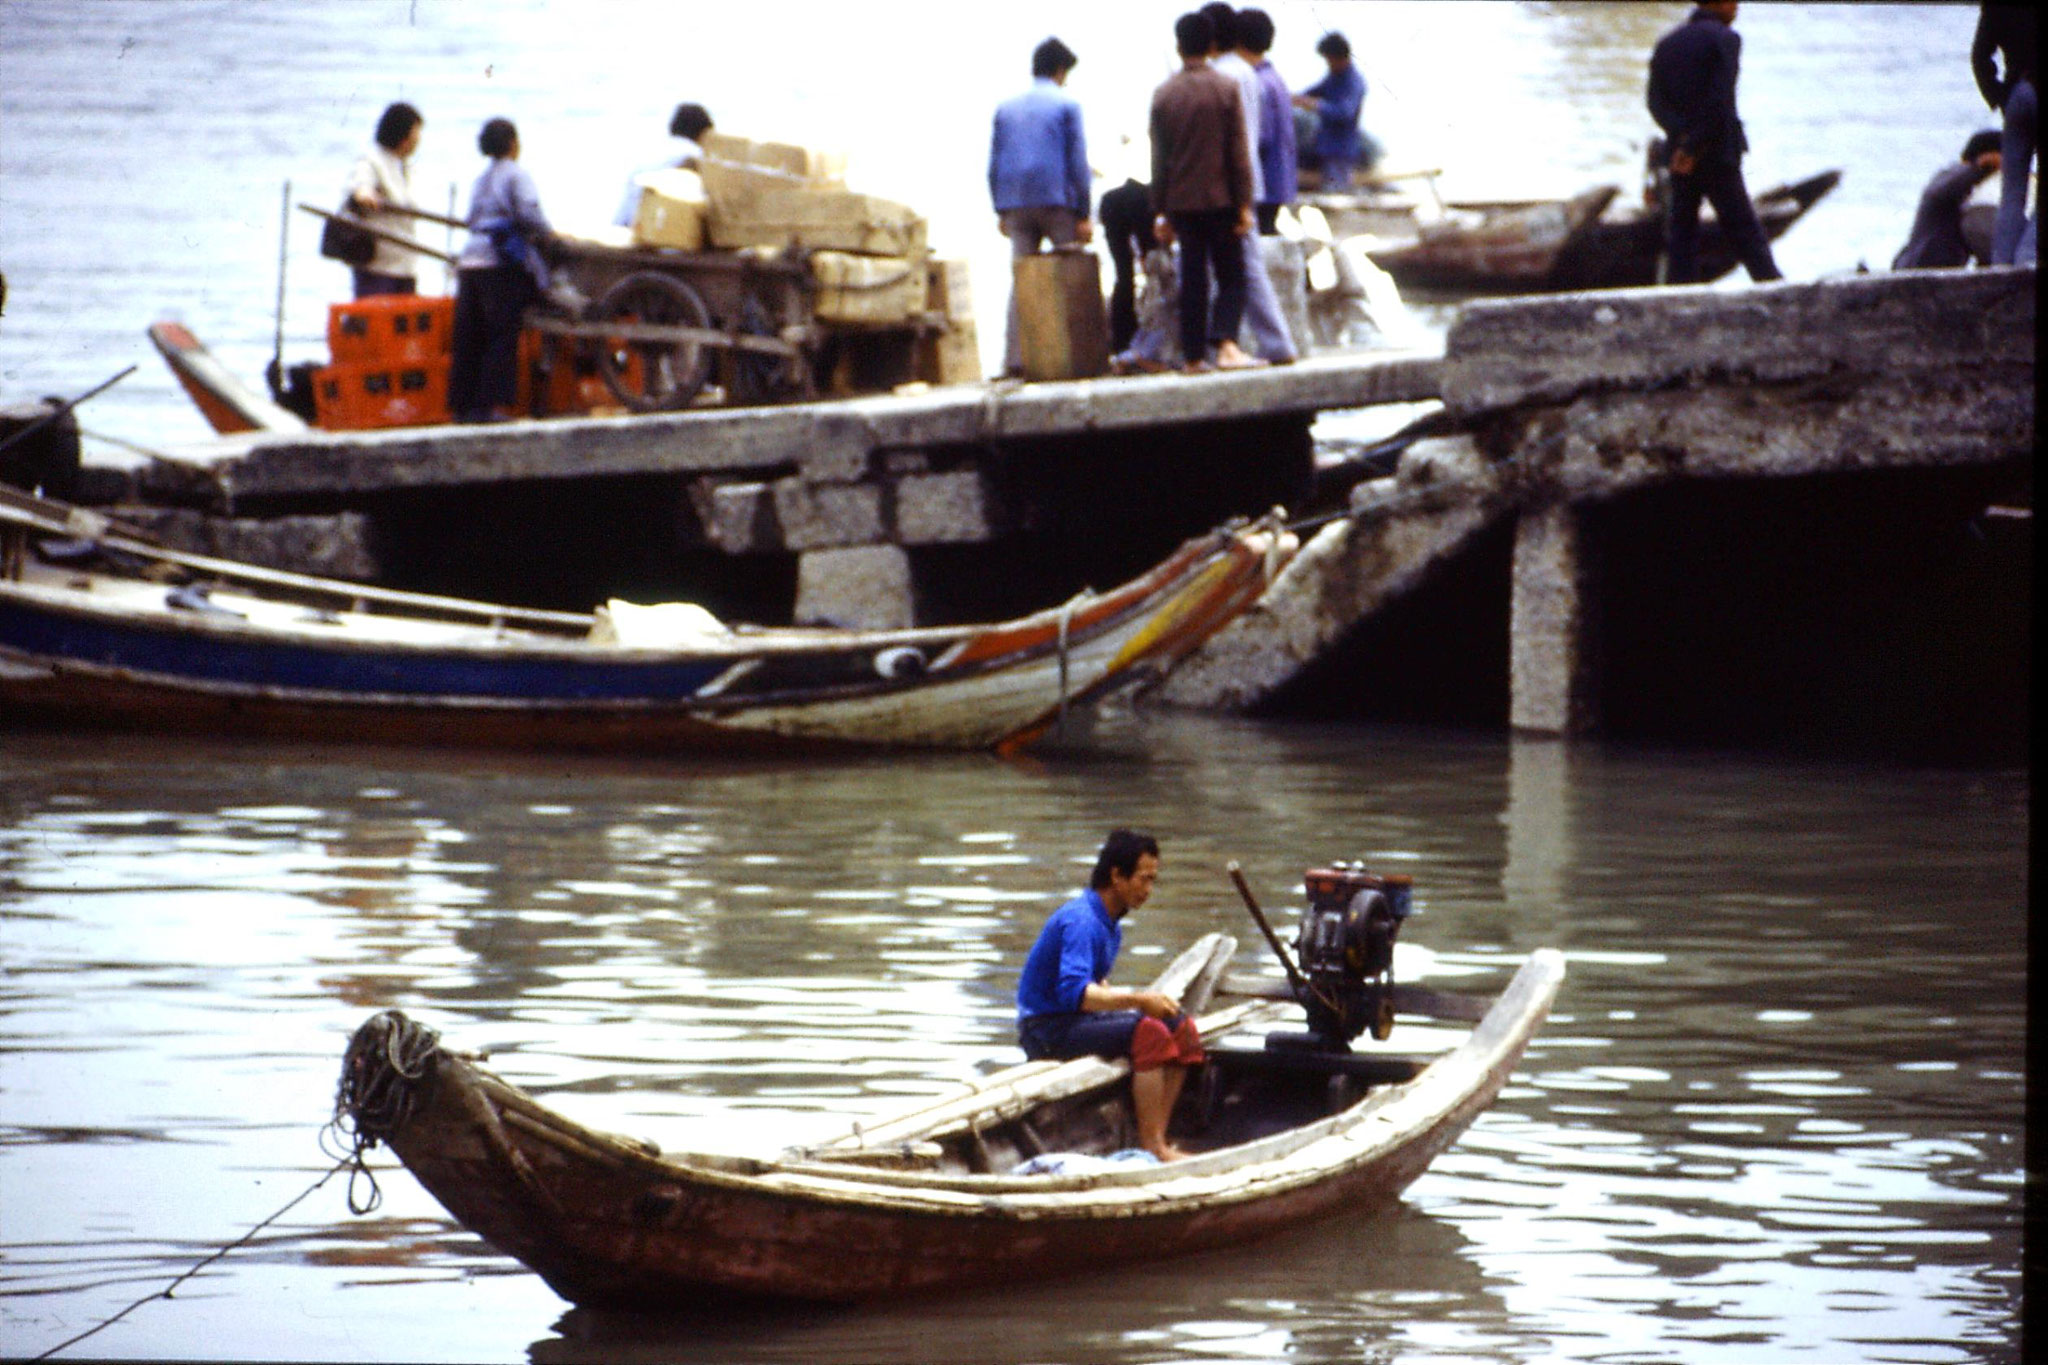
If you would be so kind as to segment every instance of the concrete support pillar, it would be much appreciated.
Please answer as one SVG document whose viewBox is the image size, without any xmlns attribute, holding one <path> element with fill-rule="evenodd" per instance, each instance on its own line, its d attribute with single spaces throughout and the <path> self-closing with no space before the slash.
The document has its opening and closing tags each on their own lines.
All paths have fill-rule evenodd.
<svg viewBox="0 0 2048 1365">
<path fill-rule="evenodd" d="M 1511 599 L 1511 669 L 1510 724 L 1517 731 L 1566 736 L 1589 731 L 1597 721 L 1587 610 L 1588 597 L 1579 516 L 1569 502 L 1526 508 L 1519 517 L 1514 547 Z"/>
<path fill-rule="evenodd" d="M 808 550 L 799 555 L 797 589 L 794 616 L 799 625 L 834 625 L 851 628 L 898 629 L 916 624 L 916 604 L 908 553 L 894 544 Z"/>
</svg>

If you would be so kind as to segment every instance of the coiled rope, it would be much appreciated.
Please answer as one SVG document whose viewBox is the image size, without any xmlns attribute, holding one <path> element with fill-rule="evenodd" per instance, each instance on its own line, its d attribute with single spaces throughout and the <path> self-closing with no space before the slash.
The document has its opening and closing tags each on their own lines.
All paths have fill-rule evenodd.
<svg viewBox="0 0 2048 1365">
<path fill-rule="evenodd" d="M 345 1055 L 333 1116 L 320 1134 L 320 1147 L 336 1163 L 291 1200 L 236 1239 L 208 1255 L 161 1290 L 142 1297 L 99 1323 L 34 1356 L 43 1361 L 113 1325 L 148 1301 L 172 1298 L 176 1289 L 277 1221 L 343 1170 L 349 1169 L 348 1202 L 353 1214 L 373 1212 L 383 1197 L 365 1161 L 366 1152 L 403 1126 L 413 1111 L 418 1082 L 424 1077 L 439 1045 L 438 1033 L 396 1011 L 384 1011 L 356 1030 Z M 358 1178 L 368 1181 L 370 1196 L 359 1203 L 356 1192 Z"/>
<path fill-rule="evenodd" d="M 415 1109 L 418 1083 L 424 1078 L 440 1044 L 437 1032 L 394 1009 L 377 1013 L 356 1030 L 345 1053 L 332 1116 L 322 1135 L 322 1148 L 351 1168 L 347 1196 L 350 1212 L 361 1216 L 381 1206 L 382 1194 L 365 1158 L 369 1151 L 403 1127 Z M 368 1197 L 358 1200 L 358 1180 L 368 1183 Z"/>
</svg>

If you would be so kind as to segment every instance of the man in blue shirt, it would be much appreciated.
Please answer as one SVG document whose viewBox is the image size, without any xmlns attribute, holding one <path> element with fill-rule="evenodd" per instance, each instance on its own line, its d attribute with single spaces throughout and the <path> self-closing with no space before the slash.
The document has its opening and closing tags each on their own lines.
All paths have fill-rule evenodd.
<svg viewBox="0 0 2048 1365">
<path fill-rule="evenodd" d="M 1326 61 L 1327 71 L 1324 79 L 1295 97 L 1294 104 L 1315 114 L 1315 129 L 1311 149 L 1320 173 L 1319 186 L 1323 191 L 1349 191 L 1354 171 L 1366 161 L 1366 146 L 1359 120 L 1367 90 L 1365 79 L 1353 62 L 1349 42 L 1340 32 L 1326 33 L 1315 49 Z"/>
<path fill-rule="evenodd" d="M 1056 246 L 1087 242 L 1091 235 L 1091 173 L 1087 160 L 1080 105 L 1061 88 L 1078 59 L 1056 36 L 1040 43 L 1032 58 L 1033 88 L 999 105 L 994 117 L 988 179 L 1000 230 L 1012 240 L 1013 258 L 1035 254 L 1044 241 Z M 1005 331 L 1004 374 L 1022 375 L 1022 356 L 1013 290 Z"/>
<path fill-rule="evenodd" d="M 1111 832 L 1101 849 L 1087 889 L 1052 914 L 1027 957 L 1017 989 L 1020 1044 L 1031 1060 L 1085 1056 L 1128 1057 L 1132 1065 L 1132 1092 L 1139 1144 L 1164 1162 L 1187 1155 L 1167 1140 L 1166 1128 L 1189 1067 L 1204 1060 L 1199 1034 L 1173 997 L 1162 992 L 1113 987 L 1106 982 L 1121 945 L 1121 920 L 1150 897 L 1159 868 L 1158 844 L 1150 836 L 1119 828 Z"/>
</svg>

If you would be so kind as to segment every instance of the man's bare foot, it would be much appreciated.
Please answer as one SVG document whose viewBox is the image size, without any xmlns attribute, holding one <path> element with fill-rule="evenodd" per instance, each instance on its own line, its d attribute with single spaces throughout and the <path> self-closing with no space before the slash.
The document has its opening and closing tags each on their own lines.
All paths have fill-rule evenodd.
<svg viewBox="0 0 2048 1365">
<path fill-rule="evenodd" d="M 1149 1148 L 1156 1157 L 1163 1163 L 1188 1159 L 1192 1154 L 1170 1143 L 1162 1142 L 1157 1147 Z"/>
</svg>

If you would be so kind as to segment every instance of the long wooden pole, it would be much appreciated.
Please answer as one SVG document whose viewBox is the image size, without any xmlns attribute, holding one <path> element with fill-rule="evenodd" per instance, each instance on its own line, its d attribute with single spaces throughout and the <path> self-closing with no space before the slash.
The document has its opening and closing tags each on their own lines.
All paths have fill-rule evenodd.
<svg viewBox="0 0 2048 1365">
<path fill-rule="evenodd" d="M 1234 859 L 1227 864 L 1226 870 L 1251 915 L 1285 970 L 1298 1000 L 1311 995 L 1318 999 L 1323 998 L 1302 976 L 1258 904 L 1242 872 L 1240 864 Z"/>
<path fill-rule="evenodd" d="M 350 215 L 336 213 L 303 203 L 296 207 L 323 219 L 338 219 L 350 223 L 373 236 L 412 251 L 450 263 L 456 259 L 453 255 L 420 244 L 410 238 L 372 226 Z"/>
<path fill-rule="evenodd" d="M 282 384 L 282 350 L 286 293 L 286 273 L 289 231 L 289 212 L 291 200 L 291 181 L 287 178 L 283 183 L 280 223 L 280 238 L 275 319 L 275 334 L 272 370 L 278 383 Z"/>
</svg>

